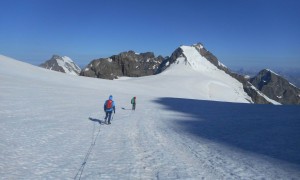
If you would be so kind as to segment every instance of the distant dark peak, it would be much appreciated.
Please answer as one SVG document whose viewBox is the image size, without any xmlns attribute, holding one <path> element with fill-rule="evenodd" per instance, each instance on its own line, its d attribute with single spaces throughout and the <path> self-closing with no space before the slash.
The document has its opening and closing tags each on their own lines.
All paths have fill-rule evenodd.
<svg viewBox="0 0 300 180">
<path fill-rule="evenodd" d="M 293 85 L 287 80 L 281 76 L 269 69 L 263 69 L 254 77 L 250 79 L 251 84 L 252 84 L 259 90 L 270 98 L 274 100 L 283 104 L 300 104 L 300 96 L 299 98 L 300 91 L 297 87 Z"/>
<path fill-rule="evenodd" d="M 140 53 L 141 56 L 148 58 L 154 58 L 155 56 L 153 52 L 146 52 L 144 53 Z"/>
<path fill-rule="evenodd" d="M 54 54 L 51 59 L 62 59 L 62 57 L 58 55 Z"/>
</svg>

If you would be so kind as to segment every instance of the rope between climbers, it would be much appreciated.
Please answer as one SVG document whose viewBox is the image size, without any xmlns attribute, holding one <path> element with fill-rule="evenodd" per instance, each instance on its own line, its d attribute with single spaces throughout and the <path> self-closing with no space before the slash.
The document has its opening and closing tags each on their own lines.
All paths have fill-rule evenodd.
<svg viewBox="0 0 300 180">
<path fill-rule="evenodd" d="M 80 180 L 86 164 L 91 153 L 95 145 L 97 139 L 100 133 L 101 126 L 99 124 L 99 129 L 95 137 L 95 124 L 94 122 L 93 131 L 93 132 L 91 144 L 88 150 L 88 152 L 87 152 L 82 164 L 74 178 L 74 180 L 76 180 L 78 176 L 78 180 Z"/>
</svg>

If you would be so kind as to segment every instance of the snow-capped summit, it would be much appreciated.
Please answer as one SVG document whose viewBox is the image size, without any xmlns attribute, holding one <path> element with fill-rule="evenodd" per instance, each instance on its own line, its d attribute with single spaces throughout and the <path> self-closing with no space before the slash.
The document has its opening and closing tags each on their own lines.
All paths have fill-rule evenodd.
<svg viewBox="0 0 300 180">
<path fill-rule="evenodd" d="M 206 77 L 209 79 L 213 76 L 213 81 L 208 82 L 208 88 L 219 88 L 221 89 L 215 92 L 222 91 L 230 87 L 231 92 L 237 92 L 237 94 L 245 96 L 243 98 L 252 102 L 262 104 L 279 104 L 279 103 L 270 99 L 262 93 L 258 91 L 255 87 L 250 84 L 246 78 L 240 75 L 236 74 L 232 72 L 223 64 L 210 52 L 200 43 L 190 46 L 185 46 L 183 45 L 176 49 L 169 58 L 165 59 L 161 64 L 157 72 L 157 74 L 161 73 L 165 74 L 166 73 L 179 74 L 183 77 L 186 72 L 183 72 L 183 69 L 191 71 L 199 72 L 196 76 L 200 77 Z M 250 96 L 252 98 L 247 98 Z M 220 86 L 222 83 L 222 87 Z"/>
<path fill-rule="evenodd" d="M 163 63 L 161 64 L 159 69 L 158 69 L 157 73 L 160 73 L 165 70 L 173 64 L 183 64 L 187 65 L 193 69 L 199 71 L 203 71 L 211 69 L 220 69 L 226 71 L 224 72 L 228 71 L 227 67 L 220 62 L 219 61 L 213 54 L 206 50 L 202 43 L 198 43 L 191 46 L 187 46 L 183 45 L 176 49 L 169 58 L 165 59 Z"/>
<path fill-rule="evenodd" d="M 211 62 L 204 56 L 200 52 L 201 49 L 204 49 L 203 45 L 199 44 L 191 46 L 186 46 L 182 45 L 174 51 L 170 57 L 163 61 L 160 67 L 159 71 L 157 75 L 169 76 L 172 81 L 176 80 L 177 83 L 179 83 L 179 79 L 183 79 L 184 84 L 190 88 L 190 89 L 197 90 L 199 94 L 205 95 L 209 99 L 217 100 L 223 98 L 227 101 L 249 102 L 253 102 L 250 97 L 243 89 L 243 84 L 231 76 L 221 69 L 220 69 Z M 179 85 L 183 87 L 183 84 Z M 177 88 L 180 90 L 180 87 Z"/>
<path fill-rule="evenodd" d="M 203 72 L 208 71 L 215 70 L 218 68 L 215 66 L 210 62 L 203 56 L 200 53 L 197 48 L 197 46 L 180 46 L 176 53 L 176 59 L 171 60 L 168 65 L 171 66 L 178 66 L 183 65 L 188 67 L 194 70 Z M 178 52 L 179 50 L 180 52 L 180 53 Z"/>
<path fill-rule="evenodd" d="M 80 67 L 74 63 L 72 59 L 66 56 L 60 57 L 62 56 L 54 55 L 53 55 L 51 59 L 40 65 L 40 67 L 42 67 L 48 69 L 65 73 L 75 75 L 79 75 L 79 74 L 81 71 Z"/>
</svg>

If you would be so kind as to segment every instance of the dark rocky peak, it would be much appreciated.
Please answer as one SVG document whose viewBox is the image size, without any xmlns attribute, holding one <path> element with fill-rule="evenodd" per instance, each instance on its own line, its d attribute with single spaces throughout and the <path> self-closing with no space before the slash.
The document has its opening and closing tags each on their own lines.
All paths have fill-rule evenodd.
<svg viewBox="0 0 300 180">
<path fill-rule="evenodd" d="M 58 55 L 53 55 L 50 60 L 62 59 L 60 60 L 64 59 L 60 56 Z"/>
<path fill-rule="evenodd" d="M 154 74 L 161 63 L 165 59 L 161 56 L 155 57 L 154 53 L 152 52 L 141 53 L 137 53 L 133 51 L 126 51 L 128 52 L 123 52 L 117 55 L 114 55 L 109 58 L 102 58 L 94 60 L 82 71 L 80 75 L 84 76 L 101 78 L 106 79 L 115 79 L 122 76 L 135 77 L 145 76 Z"/>
<path fill-rule="evenodd" d="M 250 79 L 251 84 L 252 84 L 259 90 L 270 98 L 274 100 L 283 104 L 300 104 L 300 96 L 299 98 L 300 93 L 300 89 L 296 87 L 296 86 L 292 84 L 284 78 L 283 77 L 268 69 L 263 69 L 265 70 L 260 71 L 256 76 Z"/>
<path fill-rule="evenodd" d="M 158 74 L 162 72 L 173 64 L 177 62 L 175 61 L 180 57 L 185 57 L 185 56 L 182 49 L 180 47 L 176 49 L 171 55 L 171 56 L 164 58 L 164 59 L 155 73 L 156 74 Z"/>
</svg>

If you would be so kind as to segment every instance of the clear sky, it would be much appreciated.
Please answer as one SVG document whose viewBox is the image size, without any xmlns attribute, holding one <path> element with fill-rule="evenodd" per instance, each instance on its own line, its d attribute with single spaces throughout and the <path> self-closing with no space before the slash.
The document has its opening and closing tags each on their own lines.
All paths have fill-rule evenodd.
<svg viewBox="0 0 300 180">
<path fill-rule="evenodd" d="M 151 51 L 158 55 L 168 56 L 181 45 L 191 45 L 198 42 L 203 43 L 207 50 L 211 51 L 223 63 L 229 67 L 240 66 L 247 67 L 258 66 L 262 67 L 283 66 L 300 67 L 300 0 L 146 0 L 20 0 L 0 0 L 0 53 L 7 56 L 34 64 L 39 64 L 51 58 L 53 54 L 68 56 L 80 65 L 87 65 L 91 60 L 103 57 L 107 57 L 124 51 L 133 50 L 137 52 L 146 52 Z"/>
</svg>

